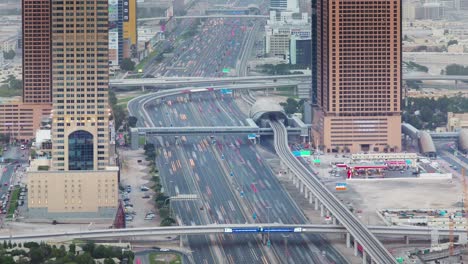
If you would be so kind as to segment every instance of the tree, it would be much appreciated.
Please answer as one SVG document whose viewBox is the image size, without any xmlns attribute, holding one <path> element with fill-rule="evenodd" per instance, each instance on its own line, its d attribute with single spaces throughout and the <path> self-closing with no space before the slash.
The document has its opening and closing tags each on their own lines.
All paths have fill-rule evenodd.
<svg viewBox="0 0 468 264">
<path fill-rule="evenodd" d="M 125 60 L 124 58 L 120 64 L 120 68 L 125 71 L 133 71 L 135 68 L 135 62 L 134 62 L 130 59 L 129 58 L 125 58 Z"/>
<path fill-rule="evenodd" d="M 458 44 L 458 41 L 456 40 L 449 40 L 447 44 L 447 46 L 456 45 Z"/>
<path fill-rule="evenodd" d="M 177 222 L 172 218 L 170 217 L 166 217 L 168 218 L 164 218 L 161 222 L 161 226 L 169 226 Z"/>
<path fill-rule="evenodd" d="M 3 53 L 4 59 L 9 60 L 13 59 L 14 58 L 16 54 L 14 50 L 10 50 L 6 52 L 4 51 Z"/>
<path fill-rule="evenodd" d="M 116 93 L 111 90 L 109 90 L 109 103 L 111 106 L 112 107 L 116 105 L 117 103 L 117 98 L 115 94 Z"/>
<path fill-rule="evenodd" d="M 117 105 L 113 107 L 113 113 L 115 124 L 115 128 L 118 130 L 122 124 L 124 119 L 126 118 L 126 112 L 123 106 L 121 105 Z"/>
<path fill-rule="evenodd" d="M 104 264 L 115 264 L 114 260 L 110 258 L 106 258 L 104 261 Z"/>
<path fill-rule="evenodd" d="M 45 258 L 45 257 L 42 253 L 41 249 L 39 248 L 32 248 L 29 253 L 29 258 L 30 256 L 31 262 L 33 264 L 39 264 L 44 262 Z"/>
<path fill-rule="evenodd" d="M 79 255 L 75 258 L 75 262 L 78 264 L 95 264 L 95 262 L 94 260 L 89 253 L 86 252 L 86 253 Z"/>
<path fill-rule="evenodd" d="M 461 65 L 457 64 L 449 64 L 451 65 L 447 65 L 445 71 L 446 75 L 468 75 L 468 67 L 465 67 Z"/>
<path fill-rule="evenodd" d="M 287 114 L 292 114 L 297 112 L 299 104 L 298 103 L 295 99 L 291 98 L 287 98 L 286 102 L 280 103 L 281 106 L 283 106 L 284 110 L 286 113 Z"/>
<path fill-rule="evenodd" d="M 76 254 L 76 245 L 72 243 L 72 244 L 69 245 L 69 252 L 74 255 Z"/>
<path fill-rule="evenodd" d="M 127 120 L 127 122 L 130 128 L 131 127 L 136 127 L 137 121 L 138 121 L 137 117 L 133 116 L 129 116 Z"/>
</svg>

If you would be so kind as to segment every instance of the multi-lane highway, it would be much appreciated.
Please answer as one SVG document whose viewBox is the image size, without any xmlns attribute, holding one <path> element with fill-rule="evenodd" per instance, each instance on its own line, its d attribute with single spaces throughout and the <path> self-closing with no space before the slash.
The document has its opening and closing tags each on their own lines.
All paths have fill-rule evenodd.
<svg viewBox="0 0 468 264">
<path fill-rule="evenodd" d="M 294 223 L 306 223 L 307 221 L 281 186 L 261 157 L 256 153 L 255 148 L 244 136 L 240 137 L 230 136 L 210 138 L 192 137 L 180 138 L 168 137 L 162 138 L 160 142 L 164 149 L 158 159 L 159 163 L 168 168 L 162 168 L 162 175 L 168 174 L 165 184 L 173 196 L 179 193 L 199 193 L 203 200 L 204 206 L 202 211 L 196 206 L 190 209 L 183 202 L 174 202 L 173 207 L 182 222 L 186 219 L 197 218 L 193 215 L 193 210 L 198 210 L 197 215 L 207 214 L 212 223 L 240 223 L 256 221 L 265 222 Z M 210 125 L 244 125 L 245 115 L 240 112 L 231 97 L 224 97 L 216 93 L 192 94 L 192 99 L 190 103 L 185 95 L 166 99 L 160 106 L 150 106 L 147 110 L 154 126 L 167 126 L 171 123 L 175 126 Z M 272 236 L 272 247 L 277 257 L 266 256 L 266 257 L 294 263 L 324 262 L 321 255 L 323 250 L 334 262 L 344 262 L 337 253 L 323 240 L 317 236 L 305 238 L 298 235 L 289 238 L 287 251 L 284 247 L 284 237 Z M 304 239 L 314 241 L 319 248 L 304 243 Z M 236 260 L 238 256 L 231 253 L 226 253 Z M 232 242 L 222 241 L 223 245 L 232 245 Z M 193 222 L 185 222 L 186 226 Z M 238 244 L 241 249 L 244 245 Z M 256 259 L 254 254 L 252 261 Z"/>
<path fill-rule="evenodd" d="M 358 220 L 356 216 L 349 211 L 320 181 L 312 170 L 301 163 L 293 156 L 289 147 L 288 142 L 287 130 L 283 124 L 272 119 L 270 123 L 274 131 L 275 150 L 282 160 L 301 180 L 319 199 L 346 228 L 359 244 L 363 246 L 368 255 L 370 255 L 371 259 L 377 263 L 396 263 L 395 259 L 377 238 Z"/>
</svg>

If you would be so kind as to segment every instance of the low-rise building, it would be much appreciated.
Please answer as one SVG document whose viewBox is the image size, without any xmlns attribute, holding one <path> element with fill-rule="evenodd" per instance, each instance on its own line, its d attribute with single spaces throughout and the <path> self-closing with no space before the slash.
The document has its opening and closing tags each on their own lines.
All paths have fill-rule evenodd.
<svg viewBox="0 0 468 264">
<path fill-rule="evenodd" d="M 50 159 L 37 159 L 32 161 L 28 174 L 28 208 L 25 217 L 29 219 L 46 219 L 62 221 L 94 218 L 93 221 L 109 221 L 114 219 L 118 204 L 118 167 L 108 167 L 104 170 L 92 171 L 48 171 L 50 164 Z"/>
<path fill-rule="evenodd" d="M 458 113 L 448 112 L 447 115 L 447 131 L 450 132 L 456 132 L 462 129 L 468 129 L 468 113 Z"/>
</svg>

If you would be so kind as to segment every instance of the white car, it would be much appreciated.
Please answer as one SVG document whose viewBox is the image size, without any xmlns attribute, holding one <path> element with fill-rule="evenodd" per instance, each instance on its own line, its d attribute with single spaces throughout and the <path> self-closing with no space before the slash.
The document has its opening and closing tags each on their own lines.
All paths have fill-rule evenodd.
<svg viewBox="0 0 468 264">
<path fill-rule="evenodd" d="M 165 248 L 161 248 L 160 251 L 163 252 L 167 252 L 171 250 L 169 249 Z"/>
</svg>

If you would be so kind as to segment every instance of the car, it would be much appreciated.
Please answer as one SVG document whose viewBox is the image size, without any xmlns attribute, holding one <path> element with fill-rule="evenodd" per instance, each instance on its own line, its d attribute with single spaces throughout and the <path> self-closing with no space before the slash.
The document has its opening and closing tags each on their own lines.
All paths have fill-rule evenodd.
<svg viewBox="0 0 468 264">
<path fill-rule="evenodd" d="M 25 145 L 22 145 L 20 146 L 21 150 L 25 150 L 26 149 Z"/>
<path fill-rule="evenodd" d="M 148 191 L 149 189 L 149 188 L 145 186 L 141 186 L 140 189 L 142 191 Z"/>
<path fill-rule="evenodd" d="M 132 221 L 133 219 L 133 217 L 129 215 L 126 215 L 125 220 L 128 221 Z"/>
<path fill-rule="evenodd" d="M 122 200 L 125 202 L 130 201 L 130 198 L 126 197 Z"/>
<path fill-rule="evenodd" d="M 146 220 L 152 220 L 155 218 L 151 216 L 147 216 L 143 219 Z"/>
<path fill-rule="evenodd" d="M 4 186 L 8 186 L 9 185 L 6 181 L 4 184 Z"/>
<path fill-rule="evenodd" d="M 167 252 L 171 250 L 169 249 L 165 248 L 161 248 L 160 251 L 163 252 Z"/>
<path fill-rule="evenodd" d="M 141 197 L 144 199 L 149 199 L 151 196 L 147 194 Z"/>
</svg>

